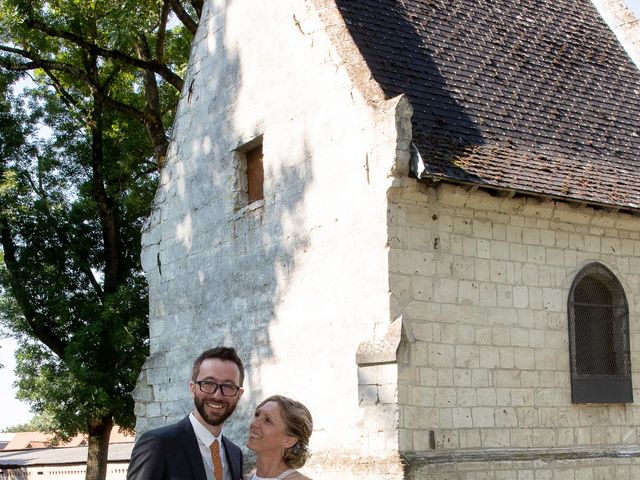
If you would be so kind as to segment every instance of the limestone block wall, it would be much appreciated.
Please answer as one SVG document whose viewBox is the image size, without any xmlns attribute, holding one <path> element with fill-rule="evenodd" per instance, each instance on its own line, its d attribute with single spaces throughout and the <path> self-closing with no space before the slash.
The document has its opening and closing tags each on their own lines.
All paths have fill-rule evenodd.
<svg viewBox="0 0 640 480">
<path fill-rule="evenodd" d="M 206 4 L 192 53 L 168 155 L 155 202 L 155 209 L 144 230 L 142 263 L 150 286 L 150 356 L 141 374 L 135 394 L 138 433 L 180 419 L 193 408 L 187 387 L 192 360 L 204 349 L 220 344 L 236 346 L 247 367 L 244 398 L 224 431 L 234 440 L 244 446 L 254 406 L 269 394 L 280 393 L 299 399 L 311 409 L 315 426 L 311 444 L 313 458 L 304 471 L 330 479 L 401 479 L 402 472 L 397 451 L 397 368 L 370 368 L 364 378 L 359 372 L 355 357 L 359 344 L 370 341 L 389 324 L 388 261 L 386 222 L 386 192 L 399 154 L 408 158 L 409 144 L 398 144 L 399 130 L 411 112 L 404 98 L 385 100 L 361 62 L 331 1 L 209 0 Z M 264 200 L 243 206 L 242 148 L 262 142 L 264 158 Z M 384 384 L 383 400 L 362 396 Z"/>
<path fill-rule="evenodd" d="M 476 478 L 611 478 L 614 471 L 617 478 L 637 478 L 640 416 L 640 320 L 638 309 L 640 298 L 640 217 L 532 198 L 508 198 L 445 184 L 429 187 L 409 179 L 391 190 L 389 215 L 392 312 L 402 318 L 405 340 L 399 352 L 400 449 L 411 465 L 409 478 L 465 479 Z M 567 298 L 573 278 L 582 266 L 594 261 L 601 262 L 615 274 L 623 286 L 628 301 L 632 367 L 635 404 L 578 405 L 571 402 L 568 335 Z M 616 457 L 630 457 L 623 462 Z"/>
<path fill-rule="evenodd" d="M 466 462 L 435 464 L 425 464 L 407 474 L 407 478 L 415 479 L 456 480 L 518 480 L 522 479 L 531 480 L 633 480 L 637 479 L 640 466 L 638 458 L 598 458 L 596 459 L 573 460 L 561 459 L 551 462 L 547 459 L 520 461 L 478 462 Z"/>
</svg>

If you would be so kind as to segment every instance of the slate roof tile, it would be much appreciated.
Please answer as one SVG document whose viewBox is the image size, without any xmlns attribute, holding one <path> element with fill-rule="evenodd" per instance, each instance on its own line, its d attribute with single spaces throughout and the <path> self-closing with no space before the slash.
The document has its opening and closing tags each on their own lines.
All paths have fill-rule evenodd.
<svg viewBox="0 0 640 480">
<path fill-rule="evenodd" d="M 337 4 L 354 39 L 375 77 L 388 97 L 406 93 L 414 109 L 413 124 L 414 140 L 426 164 L 426 176 L 640 210 L 640 74 L 589 0 L 337 0 Z"/>
</svg>

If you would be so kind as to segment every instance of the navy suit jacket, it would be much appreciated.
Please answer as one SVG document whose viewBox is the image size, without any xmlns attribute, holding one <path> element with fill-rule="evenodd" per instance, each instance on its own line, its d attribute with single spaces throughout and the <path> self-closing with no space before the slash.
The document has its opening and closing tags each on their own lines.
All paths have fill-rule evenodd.
<svg viewBox="0 0 640 480">
<path fill-rule="evenodd" d="M 146 432 L 138 440 L 133 449 L 127 475 L 127 480 L 207 480 L 205 466 L 191 422 L 188 416 L 177 423 Z M 222 441 L 228 466 L 233 480 L 242 480 L 243 462 L 242 452 L 239 447 L 222 435 Z"/>
</svg>

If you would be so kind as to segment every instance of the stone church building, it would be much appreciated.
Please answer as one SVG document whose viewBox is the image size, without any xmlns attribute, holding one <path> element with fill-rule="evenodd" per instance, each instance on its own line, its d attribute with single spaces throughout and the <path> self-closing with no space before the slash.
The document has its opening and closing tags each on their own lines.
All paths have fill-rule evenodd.
<svg viewBox="0 0 640 480">
<path fill-rule="evenodd" d="M 167 161 L 143 239 L 143 265 L 150 287 L 150 354 L 135 389 L 138 433 L 182 418 L 192 407 L 188 384 L 191 362 L 202 350 L 220 344 L 235 346 L 247 365 L 246 393 L 225 432 L 243 446 L 255 404 L 277 392 L 302 400 L 314 414 L 313 457 L 303 471 L 316 479 L 545 480 L 640 479 L 640 86 L 640 73 L 634 63 L 634 18 L 621 0 L 500 0 L 207 0 L 192 51 Z M 624 27 L 617 38 L 599 8 Z"/>
</svg>

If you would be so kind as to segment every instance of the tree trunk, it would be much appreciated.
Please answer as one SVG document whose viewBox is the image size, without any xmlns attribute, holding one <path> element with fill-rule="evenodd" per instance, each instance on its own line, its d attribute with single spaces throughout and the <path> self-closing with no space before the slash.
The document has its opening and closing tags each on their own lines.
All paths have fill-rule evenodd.
<svg viewBox="0 0 640 480">
<path fill-rule="evenodd" d="M 122 281 L 124 272 L 122 268 L 122 249 L 119 226 L 119 215 L 113 200 L 107 192 L 105 176 L 105 166 L 103 138 L 104 132 L 102 91 L 94 95 L 91 121 L 92 155 L 92 185 L 91 194 L 97 206 L 103 238 L 104 266 L 104 273 L 103 288 L 105 295 L 111 294 L 116 292 Z"/>
<path fill-rule="evenodd" d="M 105 480 L 107 471 L 109 442 L 110 434 L 113 427 L 113 420 L 111 416 L 98 418 L 92 419 L 88 427 L 88 449 L 85 480 Z"/>
<path fill-rule="evenodd" d="M 142 73 L 146 103 L 145 114 L 145 123 L 149 133 L 153 146 L 155 154 L 158 171 L 162 170 L 164 166 L 168 147 L 168 141 L 162 119 L 162 110 L 157 82 L 155 74 L 148 70 L 144 70 Z M 150 60 L 150 53 L 148 44 L 146 39 L 141 37 L 137 43 L 136 48 L 137 55 L 144 60 Z"/>
</svg>

